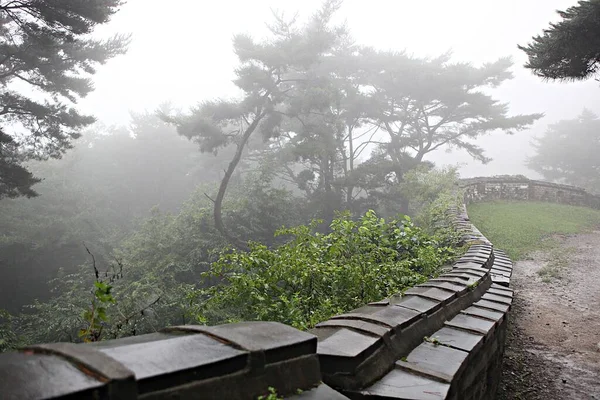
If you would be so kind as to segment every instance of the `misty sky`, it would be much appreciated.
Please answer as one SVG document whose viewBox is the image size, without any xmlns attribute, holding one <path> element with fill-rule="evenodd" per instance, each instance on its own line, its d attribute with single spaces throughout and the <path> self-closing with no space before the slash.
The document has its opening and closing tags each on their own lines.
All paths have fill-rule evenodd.
<svg viewBox="0 0 600 400">
<path fill-rule="evenodd" d="M 523 173 L 532 177 L 537 175 L 521 166 L 525 156 L 533 153 L 529 145 L 532 136 L 541 135 L 548 125 L 562 119 L 575 118 L 585 106 L 600 115 L 600 83 L 593 80 L 574 83 L 545 83 L 522 67 L 527 57 L 517 49 L 517 44 L 526 44 L 530 39 L 559 18 L 555 11 L 574 5 L 576 0 L 346 0 L 337 17 L 346 21 L 357 43 L 376 47 L 383 50 L 404 50 L 417 56 L 436 56 L 451 49 L 454 60 L 481 64 L 505 56 L 513 57 L 515 78 L 496 90 L 496 97 L 510 104 L 511 113 L 543 112 L 547 115 L 528 131 L 511 137 L 499 132 L 480 141 L 493 161 L 486 166 L 471 160 L 466 153 L 438 151 L 428 159 L 439 164 L 469 163 L 460 169 L 463 177 L 487 175 Z M 83 109 L 94 114 L 105 124 L 127 124 L 130 111 L 154 110 L 161 102 L 169 101 L 185 109 L 204 99 L 235 96 L 238 92 L 231 82 L 237 62 L 232 50 L 231 39 L 235 33 L 248 33 L 257 38 L 267 37 L 265 22 L 270 20 L 272 7 L 291 15 L 298 11 L 301 19 L 319 7 L 321 0 L 292 1 L 288 0 L 231 0 L 209 1 L 187 0 L 129 0 L 109 24 L 98 29 L 97 34 L 104 37 L 116 33 L 132 33 L 132 42 L 128 54 L 112 60 L 100 69 L 95 77 L 96 90 L 80 103 Z"/>
</svg>

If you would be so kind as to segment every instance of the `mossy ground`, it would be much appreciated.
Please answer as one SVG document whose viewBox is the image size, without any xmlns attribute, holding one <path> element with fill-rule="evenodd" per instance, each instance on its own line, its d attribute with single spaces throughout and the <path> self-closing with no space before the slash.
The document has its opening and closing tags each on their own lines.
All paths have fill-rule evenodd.
<svg viewBox="0 0 600 400">
<path fill-rule="evenodd" d="M 468 213 L 472 223 L 498 248 L 505 250 L 513 260 L 523 259 L 531 252 L 537 250 L 550 250 L 555 247 L 552 239 L 553 235 L 575 234 L 592 230 L 600 225 L 600 211 L 582 207 L 539 202 L 511 201 L 497 201 L 472 204 L 468 206 Z"/>
</svg>

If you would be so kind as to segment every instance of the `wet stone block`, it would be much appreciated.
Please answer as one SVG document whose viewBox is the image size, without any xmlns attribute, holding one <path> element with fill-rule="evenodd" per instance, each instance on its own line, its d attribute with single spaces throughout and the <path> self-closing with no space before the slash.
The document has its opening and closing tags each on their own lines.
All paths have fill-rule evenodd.
<svg viewBox="0 0 600 400">
<path fill-rule="evenodd" d="M 493 283 L 503 286 L 508 287 L 510 283 L 510 278 L 497 274 L 492 274 L 491 278 Z"/>
<path fill-rule="evenodd" d="M 296 400 L 348 400 L 348 397 L 347 397 L 325 384 L 320 384 L 319 386 L 313 389 L 305 391 L 299 394 L 293 395 L 285 398 L 285 399 Z"/>
<path fill-rule="evenodd" d="M 510 306 L 506 304 L 491 301 L 482 299 L 474 303 L 473 305 L 499 312 L 505 313 L 509 310 Z"/>
<path fill-rule="evenodd" d="M 404 297 L 394 306 L 405 308 L 427 314 L 431 314 L 440 308 L 442 304 L 441 302 L 428 299 L 422 297 L 412 296 Z"/>
<path fill-rule="evenodd" d="M 494 264 L 491 269 L 493 271 L 495 270 L 508 273 L 509 274 L 508 276 L 510 276 L 511 273 L 512 275 L 512 269 L 496 265 L 497 264 Z"/>
<path fill-rule="evenodd" d="M 112 348 L 100 348 L 102 352 L 123 364 L 134 372 L 138 381 L 138 390 L 140 394 L 169 388 L 173 386 L 175 381 L 179 384 L 230 374 L 244 369 L 247 364 L 247 353 L 241 350 L 236 349 L 208 336 L 202 335 L 186 335 L 148 343 L 140 343 Z"/>
<path fill-rule="evenodd" d="M 462 282 L 468 286 L 475 284 L 476 282 L 480 282 L 481 279 L 482 278 L 476 275 L 459 272 L 449 272 L 441 275 L 435 280 L 445 280 L 445 278 L 457 278 L 462 280 Z"/>
<path fill-rule="evenodd" d="M 444 327 L 431 336 L 444 345 L 468 352 L 476 351 L 483 343 L 484 336 L 483 335 L 465 331 L 449 327 Z"/>
<path fill-rule="evenodd" d="M 483 268 L 483 264 L 470 261 L 466 262 L 460 262 L 460 261 L 455 264 L 456 267 L 467 268 L 471 268 L 477 270 L 485 270 L 485 268 Z"/>
<path fill-rule="evenodd" d="M 413 287 L 405 292 L 404 296 L 409 296 L 413 295 L 436 301 L 439 301 L 445 304 L 446 303 L 456 297 L 455 293 L 440 289 L 436 288 L 422 287 Z"/>
<path fill-rule="evenodd" d="M 106 385 L 92 376 L 84 373 L 71 363 L 54 355 L 15 353 L 10 352 L 0 355 L 0 398 L 5 399 L 21 399 L 78 398 L 107 398 L 108 392 Z"/>
<path fill-rule="evenodd" d="M 510 293 L 512 297 L 513 292 L 514 293 L 513 289 L 500 285 L 492 283 L 491 288 L 494 289 L 499 290 Z"/>
<path fill-rule="evenodd" d="M 483 277 L 487 274 L 487 270 L 483 269 L 466 268 L 461 266 L 456 268 L 455 268 L 451 271 L 454 273 L 464 273 L 472 275 L 479 277 Z"/>
<path fill-rule="evenodd" d="M 365 306 L 348 313 L 332 317 L 332 320 L 339 319 L 355 319 L 384 325 L 396 329 L 409 325 L 421 318 L 421 312 L 404 308 L 393 306 L 381 307 Z"/>
<path fill-rule="evenodd" d="M 333 334 L 319 341 L 317 351 L 320 356 L 328 356 L 350 358 L 365 358 L 369 349 L 376 344 L 379 338 L 350 330 L 348 329 L 342 328 L 336 330 Z M 360 360 L 355 361 L 360 362 Z"/>
<path fill-rule="evenodd" d="M 495 322 L 480 318 L 462 314 L 459 314 L 451 320 L 446 322 L 446 325 L 452 327 L 462 329 L 476 333 L 484 334 L 488 334 L 495 326 Z"/>
<path fill-rule="evenodd" d="M 425 283 L 418 286 L 419 287 L 435 287 L 443 290 L 447 290 L 455 293 L 459 296 L 463 295 L 468 289 L 466 285 L 449 282 L 441 281 L 429 281 Z"/>
<path fill-rule="evenodd" d="M 510 305 L 511 303 L 512 305 L 512 298 L 507 297 L 494 294 L 488 292 L 482 296 L 482 299 L 485 300 L 501 303 Z"/>
<path fill-rule="evenodd" d="M 445 274 L 440 276 L 437 278 L 431 279 L 426 283 L 442 282 L 446 282 L 451 283 L 457 285 L 461 285 L 467 288 L 468 283 L 468 279 L 463 278 L 462 276 L 460 277 L 445 276 Z"/>
<path fill-rule="evenodd" d="M 375 336 L 380 337 L 387 335 L 391 332 L 392 328 L 384 326 L 369 322 L 363 321 L 356 319 L 342 319 L 338 318 L 322 322 L 316 325 L 317 328 L 326 327 L 339 327 L 351 329 L 355 330 Z"/>
<path fill-rule="evenodd" d="M 451 383 L 454 376 L 464 369 L 465 363 L 469 353 L 464 351 L 455 349 L 441 345 L 425 342 L 415 348 L 408 356 L 405 361 L 399 361 L 396 363 L 397 367 L 405 370 L 427 375 Z"/>
<path fill-rule="evenodd" d="M 317 340 L 313 335 L 298 330 L 277 322 L 241 322 L 215 326 L 201 326 L 191 325 L 166 328 L 166 332 L 177 332 L 200 333 L 216 338 L 223 342 L 251 352 L 256 351 L 264 352 L 267 363 L 296 357 L 316 352 Z"/>
<path fill-rule="evenodd" d="M 500 290 L 496 288 L 489 288 L 487 292 L 493 294 L 505 297 L 512 299 L 513 297 L 513 293 L 510 291 Z"/>
<path fill-rule="evenodd" d="M 413 374 L 399 369 L 395 369 L 388 373 L 380 380 L 360 393 L 367 398 L 378 399 L 420 400 L 439 400 L 446 399 L 450 388 L 450 384 L 441 382 L 422 376 Z"/>
<path fill-rule="evenodd" d="M 491 320 L 497 322 L 501 320 L 504 316 L 504 313 L 483 308 L 475 306 L 471 306 L 461 312 L 464 314 L 474 316 Z"/>
<path fill-rule="evenodd" d="M 511 272 L 507 272 L 493 268 L 490 270 L 490 274 L 493 276 L 498 276 L 510 279 L 510 278 L 512 274 Z"/>
</svg>

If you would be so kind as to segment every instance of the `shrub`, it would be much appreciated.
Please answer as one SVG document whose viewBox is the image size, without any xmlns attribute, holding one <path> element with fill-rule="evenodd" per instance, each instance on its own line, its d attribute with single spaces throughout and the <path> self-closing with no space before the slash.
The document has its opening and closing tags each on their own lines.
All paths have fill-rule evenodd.
<svg viewBox="0 0 600 400">
<path fill-rule="evenodd" d="M 204 279 L 221 282 L 211 287 L 195 291 L 190 298 L 199 322 L 212 324 L 248 320 L 262 320 L 277 321 L 302 329 L 307 329 L 331 316 L 398 293 L 437 274 L 440 267 L 452 257 L 455 252 L 452 248 L 440 245 L 440 238 L 432 236 L 415 226 L 408 217 L 388 222 L 376 216 L 375 212 L 370 211 L 357 221 L 353 221 L 348 213 L 339 214 L 330 225 L 330 233 L 324 235 L 315 231 L 319 221 L 295 228 L 278 230 L 277 235 L 291 235 L 290 241 L 272 250 L 259 243 L 252 243 L 250 252 L 231 250 L 222 253 L 220 257 L 204 275 Z"/>
</svg>

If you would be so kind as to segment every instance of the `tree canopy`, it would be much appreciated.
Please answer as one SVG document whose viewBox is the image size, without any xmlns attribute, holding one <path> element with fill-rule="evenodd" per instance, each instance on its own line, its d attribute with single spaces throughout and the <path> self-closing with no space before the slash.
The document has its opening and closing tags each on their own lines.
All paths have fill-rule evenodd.
<svg viewBox="0 0 600 400">
<path fill-rule="evenodd" d="M 528 166 L 543 175 L 545 179 L 566 183 L 586 188 L 592 191 L 600 193 L 600 118 L 589 110 L 584 110 L 579 117 L 571 120 L 564 120 L 550 126 L 543 136 L 537 139 L 535 146 L 537 153 L 528 160 Z"/>
<path fill-rule="evenodd" d="M 188 115 L 167 119 L 177 124 L 179 133 L 199 142 L 202 151 L 216 151 L 225 144 L 235 143 L 238 150 L 225 174 L 214 202 L 215 223 L 220 232 L 242 249 L 248 247 L 226 231 L 219 216 L 228 181 L 246 150 L 246 144 L 257 130 L 267 144 L 253 148 L 260 151 L 260 162 L 304 193 L 326 225 L 334 218 L 335 210 L 348 209 L 364 212 L 385 197 L 388 185 L 401 182 L 406 172 L 424 163 L 428 154 L 440 148 L 451 147 L 465 150 L 475 159 L 484 162 L 489 161 L 475 139 L 497 130 L 510 134 L 528 128 L 542 114 L 508 115 L 508 105 L 495 100 L 489 90 L 512 78 L 510 59 L 504 58 L 479 66 L 451 61 L 449 53 L 432 59 L 414 57 L 402 52 L 381 51 L 356 45 L 346 27 L 333 25 L 332 18 L 341 3 L 327 0 L 304 26 L 277 16 L 271 28 L 272 38 L 259 43 L 244 35 L 235 36 L 234 49 L 240 61 L 235 82 L 245 95 L 237 101 L 221 100 L 205 102 Z M 408 212 L 407 206 L 394 212 Z"/>
<path fill-rule="evenodd" d="M 563 21 L 550 24 L 550 28 L 545 30 L 542 35 L 533 37 L 533 41 L 526 46 L 518 46 L 528 55 L 529 60 L 525 67 L 530 69 L 539 77 L 555 80 L 580 80 L 596 75 L 600 66 L 600 0 L 580 0 L 577 5 L 569 8 L 565 11 L 557 11 Z"/>
<path fill-rule="evenodd" d="M 71 145 L 72 140 L 78 138 L 82 129 L 94 122 L 94 117 L 80 113 L 74 106 L 78 99 L 85 96 L 94 89 L 91 78 L 99 64 L 103 64 L 109 59 L 125 52 L 128 38 L 123 36 L 116 36 L 106 40 L 91 39 L 89 35 L 97 25 L 106 23 L 122 4 L 122 0 L 73 0 L 69 2 L 28 0 L 1 0 L 0 5 L 0 124 L 0 197 L 36 196 L 31 186 L 39 181 L 23 164 L 27 160 L 44 160 L 48 158 L 59 158 Z"/>
</svg>

